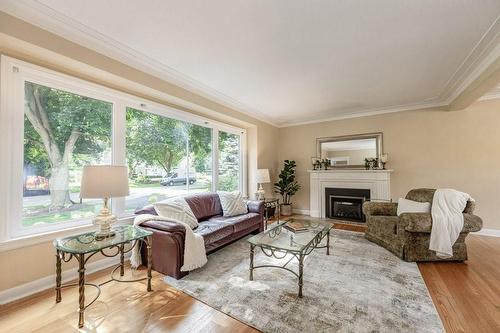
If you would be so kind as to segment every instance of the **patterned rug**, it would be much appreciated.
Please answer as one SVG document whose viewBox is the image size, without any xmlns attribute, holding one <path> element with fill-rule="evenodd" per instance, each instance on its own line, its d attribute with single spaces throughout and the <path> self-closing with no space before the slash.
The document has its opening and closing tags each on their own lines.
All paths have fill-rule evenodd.
<svg viewBox="0 0 500 333">
<path fill-rule="evenodd" d="M 297 297 L 298 288 L 296 277 L 287 271 L 273 268 L 259 268 L 254 271 L 254 281 L 249 281 L 249 245 L 244 238 L 210 255 L 206 265 L 180 280 L 166 277 L 166 282 L 205 303 L 247 324 L 265 332 L 445 332 L 416 264 L 402 261 L 386 250 L 366 240 L 361 233 L 332 229 L 330 256 L 326 255 L 325 249 L 317 249 L 305 258 L 303 299 Z M 267 257 L 256 248 L 255 265 L 284 263 L 288 258 L 281 260 Z M 297 260 L 293 259 L 288 267 L 298 271 Z"/>
</svg>

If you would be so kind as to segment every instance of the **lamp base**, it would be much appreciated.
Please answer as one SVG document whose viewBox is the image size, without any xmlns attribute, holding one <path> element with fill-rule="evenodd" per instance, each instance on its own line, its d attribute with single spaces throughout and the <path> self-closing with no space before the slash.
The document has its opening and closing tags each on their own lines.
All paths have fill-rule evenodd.
<svg viewBox="0 0 500 333">
<path fill-rule="evenodd" d="M 113 237 L 115 233 L 111 228 L 111 224 L 115 223 L 117 220 L 116 216 L 112 215 L 110 211 L 107 206 L 107 199 L 104 199 L 104 205 L 100 212 L 93 220 L 94 225 L 98 226 L 98 230 L 95 235 L 96 240 L 101 240 L 106 238 Z"/>
<path fill-rule="evenodd" d="M 265 200 L 265 192 L 262 186 L 262 184 L 260 184 L 260 186 L 257 192 L 256 191 L 257 200 Z"/>
</svg>

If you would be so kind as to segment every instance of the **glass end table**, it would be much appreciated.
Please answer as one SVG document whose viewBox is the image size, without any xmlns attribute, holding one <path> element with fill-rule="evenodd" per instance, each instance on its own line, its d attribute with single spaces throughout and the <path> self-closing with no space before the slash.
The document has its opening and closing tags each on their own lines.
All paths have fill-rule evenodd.
<svg viewBox="0 0 500 333">
<path fill-rule="evenodd" d="M 102 239 L 96 239 L 96 231 L 63 238 L 56 239 L 53 243 L 56 250 L 56 303 L 62 302 L 61 289 L 67 287 L 79 285 L 79 319 L 78 328 L 84 327 L 84 311 L 97 300 L 100 295 L 101 291 L 100 287 L 112 281 L 123 282 L 135 282 L 142 281 L 147 279 L 147 292 L 152 291 L 151 285 L 152 273 L 151 275 L 152 253 L 152 232 L 136 226 L 128 225 L 118 225 L 111 228 L 116 232 L 114 236 Z M 138 246 L 140 242 L 144 242 L 147 247 L 147 276 L 143 278 L 128 280 L 122 280 L 114 277 L 116 270 L 120 268 L 120 276 L 124 276 L 124 255 Z M 101 253 L 104 257 L 114 257 L 120 254 L 120 263 L 112 270 L 110 279 L 99 284 L 85 283 L 85 268 L 87 261 L 97 253 Z M 74 283 L 63 285 L 61 284 L 62 262 L 69 262 L 72 258 L 76 258 L 79 264 L 78 273 L 78 283 Z M 85 306 L 85 285 L 89 285 L 97 288 L 98 292 L 95 298 Z M 103 250 L 112 250 L 117 252 L 105 253 Z M 132 245 L 126 249 L 125 248 L 128 243 Z"/>
<path fill-rule="evenodd" d="M 268 226 L 268 222 L 269 218 L 268 213 L 268 209 L 273 208 L 277 211 L 277 221 L 279 224 L 280 218 L 280 208 L 279 199 L 277 198 L 266 198 L 263 200 L 264 204 L 264 229 L 266 230 Z"/>
</svg>

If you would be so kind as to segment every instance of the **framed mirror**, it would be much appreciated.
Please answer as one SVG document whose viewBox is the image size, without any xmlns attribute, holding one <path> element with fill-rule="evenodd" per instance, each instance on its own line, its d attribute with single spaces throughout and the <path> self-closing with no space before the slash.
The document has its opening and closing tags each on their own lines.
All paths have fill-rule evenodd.
<svg viewBox="0 0 500 333">
<path fill-rule="evenodd" d="M 380 158 L 383 150 L 383 136 L 381 132 L 377 133 L 370 133 L 354 135 L 332 137 L 320 138 L 317 139 L 317 156 L 323 159 L 328 159 L 330 162 L 330 167 L 339 168 L 352 168 L 356 169 L 365 167 L 364 162 L 365 158 Z"/>
</svg>

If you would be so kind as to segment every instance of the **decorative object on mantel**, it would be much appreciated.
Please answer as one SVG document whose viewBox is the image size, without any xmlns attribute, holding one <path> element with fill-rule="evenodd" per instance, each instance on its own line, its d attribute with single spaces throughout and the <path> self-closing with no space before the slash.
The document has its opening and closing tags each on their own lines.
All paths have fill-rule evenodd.
<svg viewBox="0 0 500 333">
<path fill-rule="evenodd" d="M 264 200 L 265 198 L 265 192 L 262 186 L 263 183 L 270 183 L 269 169 L 258 169 L 257 172 L 256 177 L 256 181 L 259 185 L 259 188 L 257 192 L 256 191 L 257 196 L 257 200 Z"/>
<path fill-rule="evenodd" d="M 279 175 L 279 181 L 274 184 L 275 192 L 280 194 L 283 199 L 280 208 L 281 215 L 287 216 L 292 215 L 292 210 L 291 197 L 296 194 L 300 187 L 298 183 L 295 179 L 295 172 L 296 162 L 292 160 L 285 160 L 283 168 Z"/>
<path fill-rule="evenodd" d="M 321 165 L 323 166 L 323 170 L 328 170 L 328 166 L 330 165 L 330 160 L 325 158 L 326 159 L 321 160 Z"/>
<path fill-rule="evenodd" d="M 383 170 L 386 170 L 386 167 L 385 166 L 388 160 L 388 155 L 389 154 L 385 153 L 380 156 L 380 160 L 382 167 Z"/>
<path fill-rule="evenodd" d="M 377 168 L 378 166 L 378 158 L 366 158 L 364 159 L 365 163 L 365 169 L 368 170 L 373 170 Z"/>
<path fill-rule="evenodd" d="M 93 224 L 98 226 L 99 230 L 96 234 L 96 239 L 102 239 L 114 236 L 115 232 L 111 230 L 111 224 L 116 222 L 116 217 L 111 212 L 108 206 L 109 199 L 115 197 L 123 197 L 129 195 L 128 171 L 126 166 L 110 165 L 94 165 L 90 166 L 84 166 L 81 181 L 80 198 L 86 198 L 103 199 L 104 203 L 103 207 L 100 212 L 93 220 Z"/>
<path fill-rule="evenodd" d="M 311 162 L 313 166 L 313 170 L 317 170 L 321 169 L 321 159 L 317 157 L 312 157 L 311 160 Z"/>
</svg>

